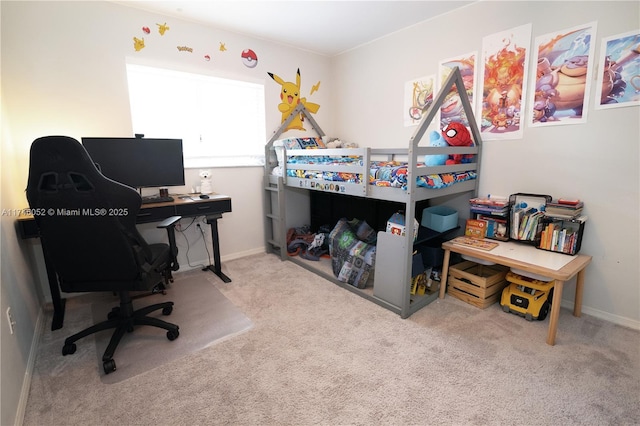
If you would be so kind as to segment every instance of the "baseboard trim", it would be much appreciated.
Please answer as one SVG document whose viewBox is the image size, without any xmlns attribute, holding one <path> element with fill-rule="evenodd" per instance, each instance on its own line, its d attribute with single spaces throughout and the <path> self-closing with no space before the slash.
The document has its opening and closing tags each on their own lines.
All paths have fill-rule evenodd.
<svg viewBox="0 0 640 426">
<path fill-rule="evenodd" d="M 47 316 L 45 309 L 45 305 L 42 305 L 37 319 L 31 346 L 27 363 L 25 375 L 24 377 L 16 414 L 15 425 L 23 425 L 27 403 L 37 355 L 41 339 L 43 335 Z"/>
<path fill-rule="evenodd" d="M 620 316 L 586 306 L 582 305 L 582 313 L 616 324 L 622 326 L 636 330 L 640 330 L 640 322 L 629 318 Z M 568 309 L 573 310 L 574 302 L 571 300 L 562 300 L 561 306 Z"/>
<path fill-rule="evenodd" d="M 238 252 L 223 256 L 221 256 L 221 261 L 223 269 L 225 262 L 265 252 L 264 246 L 241 252 Z M 191 265 L 181 263 L 180 268 L 177 272 L 189 271 L 202 268 L 204 265 L 208 265 L 210 263 L 210 259 L 200 259 L 202 260 L 190 261 Z"/>
</svg>

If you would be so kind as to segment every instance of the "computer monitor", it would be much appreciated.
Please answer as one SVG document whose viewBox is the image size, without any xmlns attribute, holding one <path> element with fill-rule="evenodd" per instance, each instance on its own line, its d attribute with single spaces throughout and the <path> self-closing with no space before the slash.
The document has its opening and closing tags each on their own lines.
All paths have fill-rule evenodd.
<svg viewBox="0 0 640 426">
<path fill-rule="evenodd" d="M 185 182 L 182 143 L 182 139 L 132 138 L 82 137 L 82 144 L 105 177 L 135 188 L 183 186 Z"/>
</svg>

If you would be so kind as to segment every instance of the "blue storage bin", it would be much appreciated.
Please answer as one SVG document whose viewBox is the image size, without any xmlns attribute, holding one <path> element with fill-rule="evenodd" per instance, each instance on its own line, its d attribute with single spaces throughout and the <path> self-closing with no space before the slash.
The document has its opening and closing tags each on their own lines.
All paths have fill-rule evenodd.
<svg viewBox="0 0 640 426">
<path fill-rule="evenodd" d="M 453 208 L 445 206 L 434 206 L 423 209 L 421 225 L 432 230 L 439 232 L 445 232 L 458 226 L 458 212 Z"/>
</svg>

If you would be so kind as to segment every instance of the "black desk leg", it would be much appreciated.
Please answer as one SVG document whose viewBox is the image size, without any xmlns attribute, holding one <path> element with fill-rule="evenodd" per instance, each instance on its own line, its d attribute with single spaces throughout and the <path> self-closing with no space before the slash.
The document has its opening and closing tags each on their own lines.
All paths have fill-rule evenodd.
<svg viewBox="0 0 640 426">
<path fill-rule="evenodd" d="M 205 270 L 210 270 L 222 279 L 226 283 L 232 282 L 230 281 L 232 280 L 221 271 L 221 265 L 219 243 L 218 227 L 217 220 L 223 217 L 221 213 L 206 216 L 206 223 L 210 225 L 211 231 L 213 250 L 214 260 L 213 264 L 202 269 Z"/>
<path fill-rule="evenodd" d="M 43 245 L 43 254 L 50 290 L 54 312 L 52 321 L 51 330 L 56 330 L 62 328 L 64 319 L 66 299 L 61 297 L 57 275 Z"/>
</svg>

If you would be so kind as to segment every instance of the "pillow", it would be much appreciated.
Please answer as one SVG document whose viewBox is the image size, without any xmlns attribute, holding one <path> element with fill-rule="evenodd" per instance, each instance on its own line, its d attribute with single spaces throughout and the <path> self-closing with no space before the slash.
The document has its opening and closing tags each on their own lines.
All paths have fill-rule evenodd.
<svg viewBox="0 0 640 426">
<path fill-rule="evenodd" d="M 296 138 L 284 139 L 283 142 L 286 149 L 321 149 L 326 148 L 325 144 L 320 137 L 313 137 L 311 138 Z"/>
</svg>

